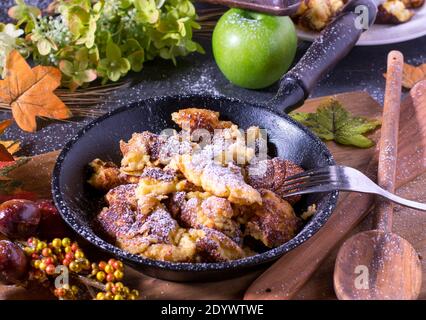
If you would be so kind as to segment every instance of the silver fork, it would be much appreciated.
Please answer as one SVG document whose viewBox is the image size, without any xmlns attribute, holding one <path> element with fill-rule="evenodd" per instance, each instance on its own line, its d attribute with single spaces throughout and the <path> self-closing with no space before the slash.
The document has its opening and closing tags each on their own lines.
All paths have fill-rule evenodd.
<svg viewBox="0 0 426 320">
<path fill-rule="evenodd" d="M 359 171 L 353 168 L 342 166 L 330 166 L 311 170 L 298 174 L 294 175 L 286 179 L 283 185 L 281 191 L 285 193 L 283 197 L 312 193 L 328 192 L 336 190 L 375 194 L 401 205 L 415 209 L 426 211 L 426 204 L 420 203 L 402 198 L 385 190 L 380 187 L 365 175 Z"/>
</svg>

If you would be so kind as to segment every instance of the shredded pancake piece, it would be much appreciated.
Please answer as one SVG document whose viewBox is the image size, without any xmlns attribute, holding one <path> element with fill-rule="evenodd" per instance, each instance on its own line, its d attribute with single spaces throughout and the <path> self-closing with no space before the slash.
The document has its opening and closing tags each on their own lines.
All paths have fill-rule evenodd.
<svg viewBox="0 0 426 320">
<path fill-rule="evenodd" d="M 107 191 L 118 186 L 122 184 L 137 183 L 138 179 L 122 174 L 119 169 L 114 163 L 110 162 L 105 162 L 99 159 L 94 159 L 89 165 L 93 172 L 88 182 L 93 187 L 100 190 Z"/>
<path fill-rule="evenodd" d="M 147 167 L 143 172 L 140 179 L 137 189 L 136 194 L 139 196 L 148 195 L 146 194 L 157 195 L 166 195 L 173 192 L 177 192 L 177 186 L 179 179 L 176 171 L 170 170 L 164 170 L 160 168 L 156 167 Z"/>
<path fill-rule="evenodd" d="M 182 224 L 184 226 L 200 229 L 205 227 L 223 232 L 238 244 L 242 244 L 242 236 L 239 224 L 236 221 L 232 220 L 234 213 L 230 202 L 226 199 L 210 195 L 206 198 L 198 193 L 193 193 L 187 201 L 182 201 L 180 212 L 178 219 Z"/>
<path fill-rule="evenodd" d="M 120 147 L 123 157 L 121 164 L 121 171 L 129 175 L 133 175 L 140 176 L 146 166 L 150 166 L 167 165 L 175 155 L 192 153 L 193 148 L 197 147 L 196 145 L 184 137 L 178 134 L 166 135 L 158 135 L 147 131 L 140 133 L 134 133 L 131 138 L 127 143 L 123 141 L 120 142 Z"/>
<path fill-rule="evenodd" d="M 238 244 L 223 233 L 219 231 L 212 229 L 206 228 L 198 229 L 199 234 L 197 239 L 196 244 L 197 251 L 203 261 L 210 262 L 221 262 L 243 258 L 245 255 L 244 251 Z"/>
<path fill-rule="evenodd" d="M 231 163 L 226 167 L 217 164 L 201 152 L 193 155 L 183 155 L 179 157 L 178 166 L 185 178 L 197 186 L 201 186 L 205 191 L 219 197 L 227 198 L 230 202 L 243 205 L 248 205 L 256 203 L 261 204 L 262 200 L 258 191 L 246 183 L 239 167 Z"/>
<path fill-rule="evenodd" d="M 134 211 L 137 207 L 137 204 L 138 200 L 137 200 L 135 191 L 136 191 L 137 184 L 124 184 L 116 187 L 110 190 L 105 196 L 107 203 L 111 206 L 115 204 L 128 204 Z"/>
<path fill-rule="evenodd" d="M 217 129 L 229 128 L 232 124 L 232 122 L 219 120 L 219 112 L 215 112 L 210 110 L 205 109 L 191 108 L 182 109 L 177 112 L 172 113 L 172 119 L 181 129 L 186 130 L 191 132 L 198 129 L 204 129 L 212 132 Z"/>
<path fill-rule="evenodd" d="M 192 239 L 190 235 L 186 229 L 180 227 L 167 211 L 160 207 L 154 211 L 142 222 L 138 221 L 131 226 L 125 233 L 121 233 L 117 235 L 117 245 L 121 248 L 135 254 L 140 254 L 147 257 L 159 260 L 178 261 L 192 261 L 195 257 L 196 252 L 195 239 Z"/>
<path fill-rule="evenodd" d="M 123 155 L 123 158 L 121 162 L 121 171 L 130 175 L 139 175 L 147 165 L 154 165 L 158 160 L 161 147 L 164 142 L 160 136 L 147 131 L 140 133 L 134 133 L 128 142 L 120 141 L 120 149 Z"/>
<path fill-rule="evenodd" d="M 299 166 L 288 160 L 277 158 L 263 160 L 249 166 L 247 172 L 247 183 L 258 190 L 261 189 L 267 189 L 274 192 L 281 197 L 283 197 L 290 191 L 284 191 L 286 179 L 296 174 L 302 173 L 304 170 Z M 284 198 L 293 205 L 300 200 L 302 196 L 298 195 L 296 196 L 288 197 Z"/>
<path fill-rule="evenodd" d="M 263 205 L 254 209 L 254 214 L 248 221 L 246 226 L 245 233 L 262 242 L 266 246 L 270 248 L 276 247 L 281 245 L 293 238 L 297 233 L 301 225 L 301 219 L 296 216 L 292 207 L 289 203 L 281 198 L 271 191 L 265 189 L 261 190 Z"/>
</svg>

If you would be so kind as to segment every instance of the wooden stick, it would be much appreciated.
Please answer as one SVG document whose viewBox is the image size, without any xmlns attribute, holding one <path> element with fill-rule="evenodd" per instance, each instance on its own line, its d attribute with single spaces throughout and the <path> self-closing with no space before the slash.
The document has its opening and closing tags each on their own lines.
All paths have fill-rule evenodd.
<svg viewBox="0 0 426 320">
<path fill-rule="evenodd" d="M 388 56 L 387 69 L 386 85 L 383 114 L 381 133 L 378 170 L 378 184 L 384 189 L 393 193 L 395 192 L 395 185 L 397 161 L 397 153 L 400 111 L 401 97 L 401 90 L 403 63 L 403 55 L 398 51 L 391 51 Z M 382 199 L 378 198 L 376 204 L 376 228 L 385 232 L 391 232 L 392 228 L 393 203 Z"/>
</svg>

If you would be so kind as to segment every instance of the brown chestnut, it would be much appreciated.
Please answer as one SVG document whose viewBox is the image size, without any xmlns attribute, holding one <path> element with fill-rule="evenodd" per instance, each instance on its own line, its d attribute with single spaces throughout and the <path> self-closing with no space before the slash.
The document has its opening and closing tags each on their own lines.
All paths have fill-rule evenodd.
<svg viewBox="0 0 426 320">
<path fill-rule="evenodd" d="M 0 206 L 0 232 L 9 238 L 16 239 L 25 239 L 35 234 L 39 224 L 41 216 L 41 212 L 38 206 L 34 202 L 27 200 L 15 199 L 4 202 Z"/>
<path fill-rule="evenodd" d="M 10 241 L 6 240 L 2 240 L 0 243 L 0 282 L 7 284 L 16 284 L 26 276 L 28 269 L 28 261 L 23 250 L 16 244 Z"/>
</svg>

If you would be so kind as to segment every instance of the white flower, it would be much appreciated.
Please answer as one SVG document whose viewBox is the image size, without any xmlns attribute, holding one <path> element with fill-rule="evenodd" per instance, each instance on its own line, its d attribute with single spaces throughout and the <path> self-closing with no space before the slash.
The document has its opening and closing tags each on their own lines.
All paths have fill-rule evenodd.
<svg viewBox="0 0 426 320">
<path fill-rule="evenodd" d="M 0 72 L 2 77 L 4 78 L 6 73 L 5 67 L 7 55 L 16 48 L 16 39 L 20 37 L 24 32 L 24 31 L 20 29 L 16 29 L 16 27 L 12 24 L 7 24 L 0 33 Z"/>
<path fill-rule="evenodd" d="M 24 32 L 23 30 L 19 29 L 16 28 L 15 25 L 9 23 L 9 24 L 6 25 L 3 30 L 2 33 L 3 35 L 3 33 L 7 35 L 11 38 L 17 38 L 21 36 Z"/>
</svg>

